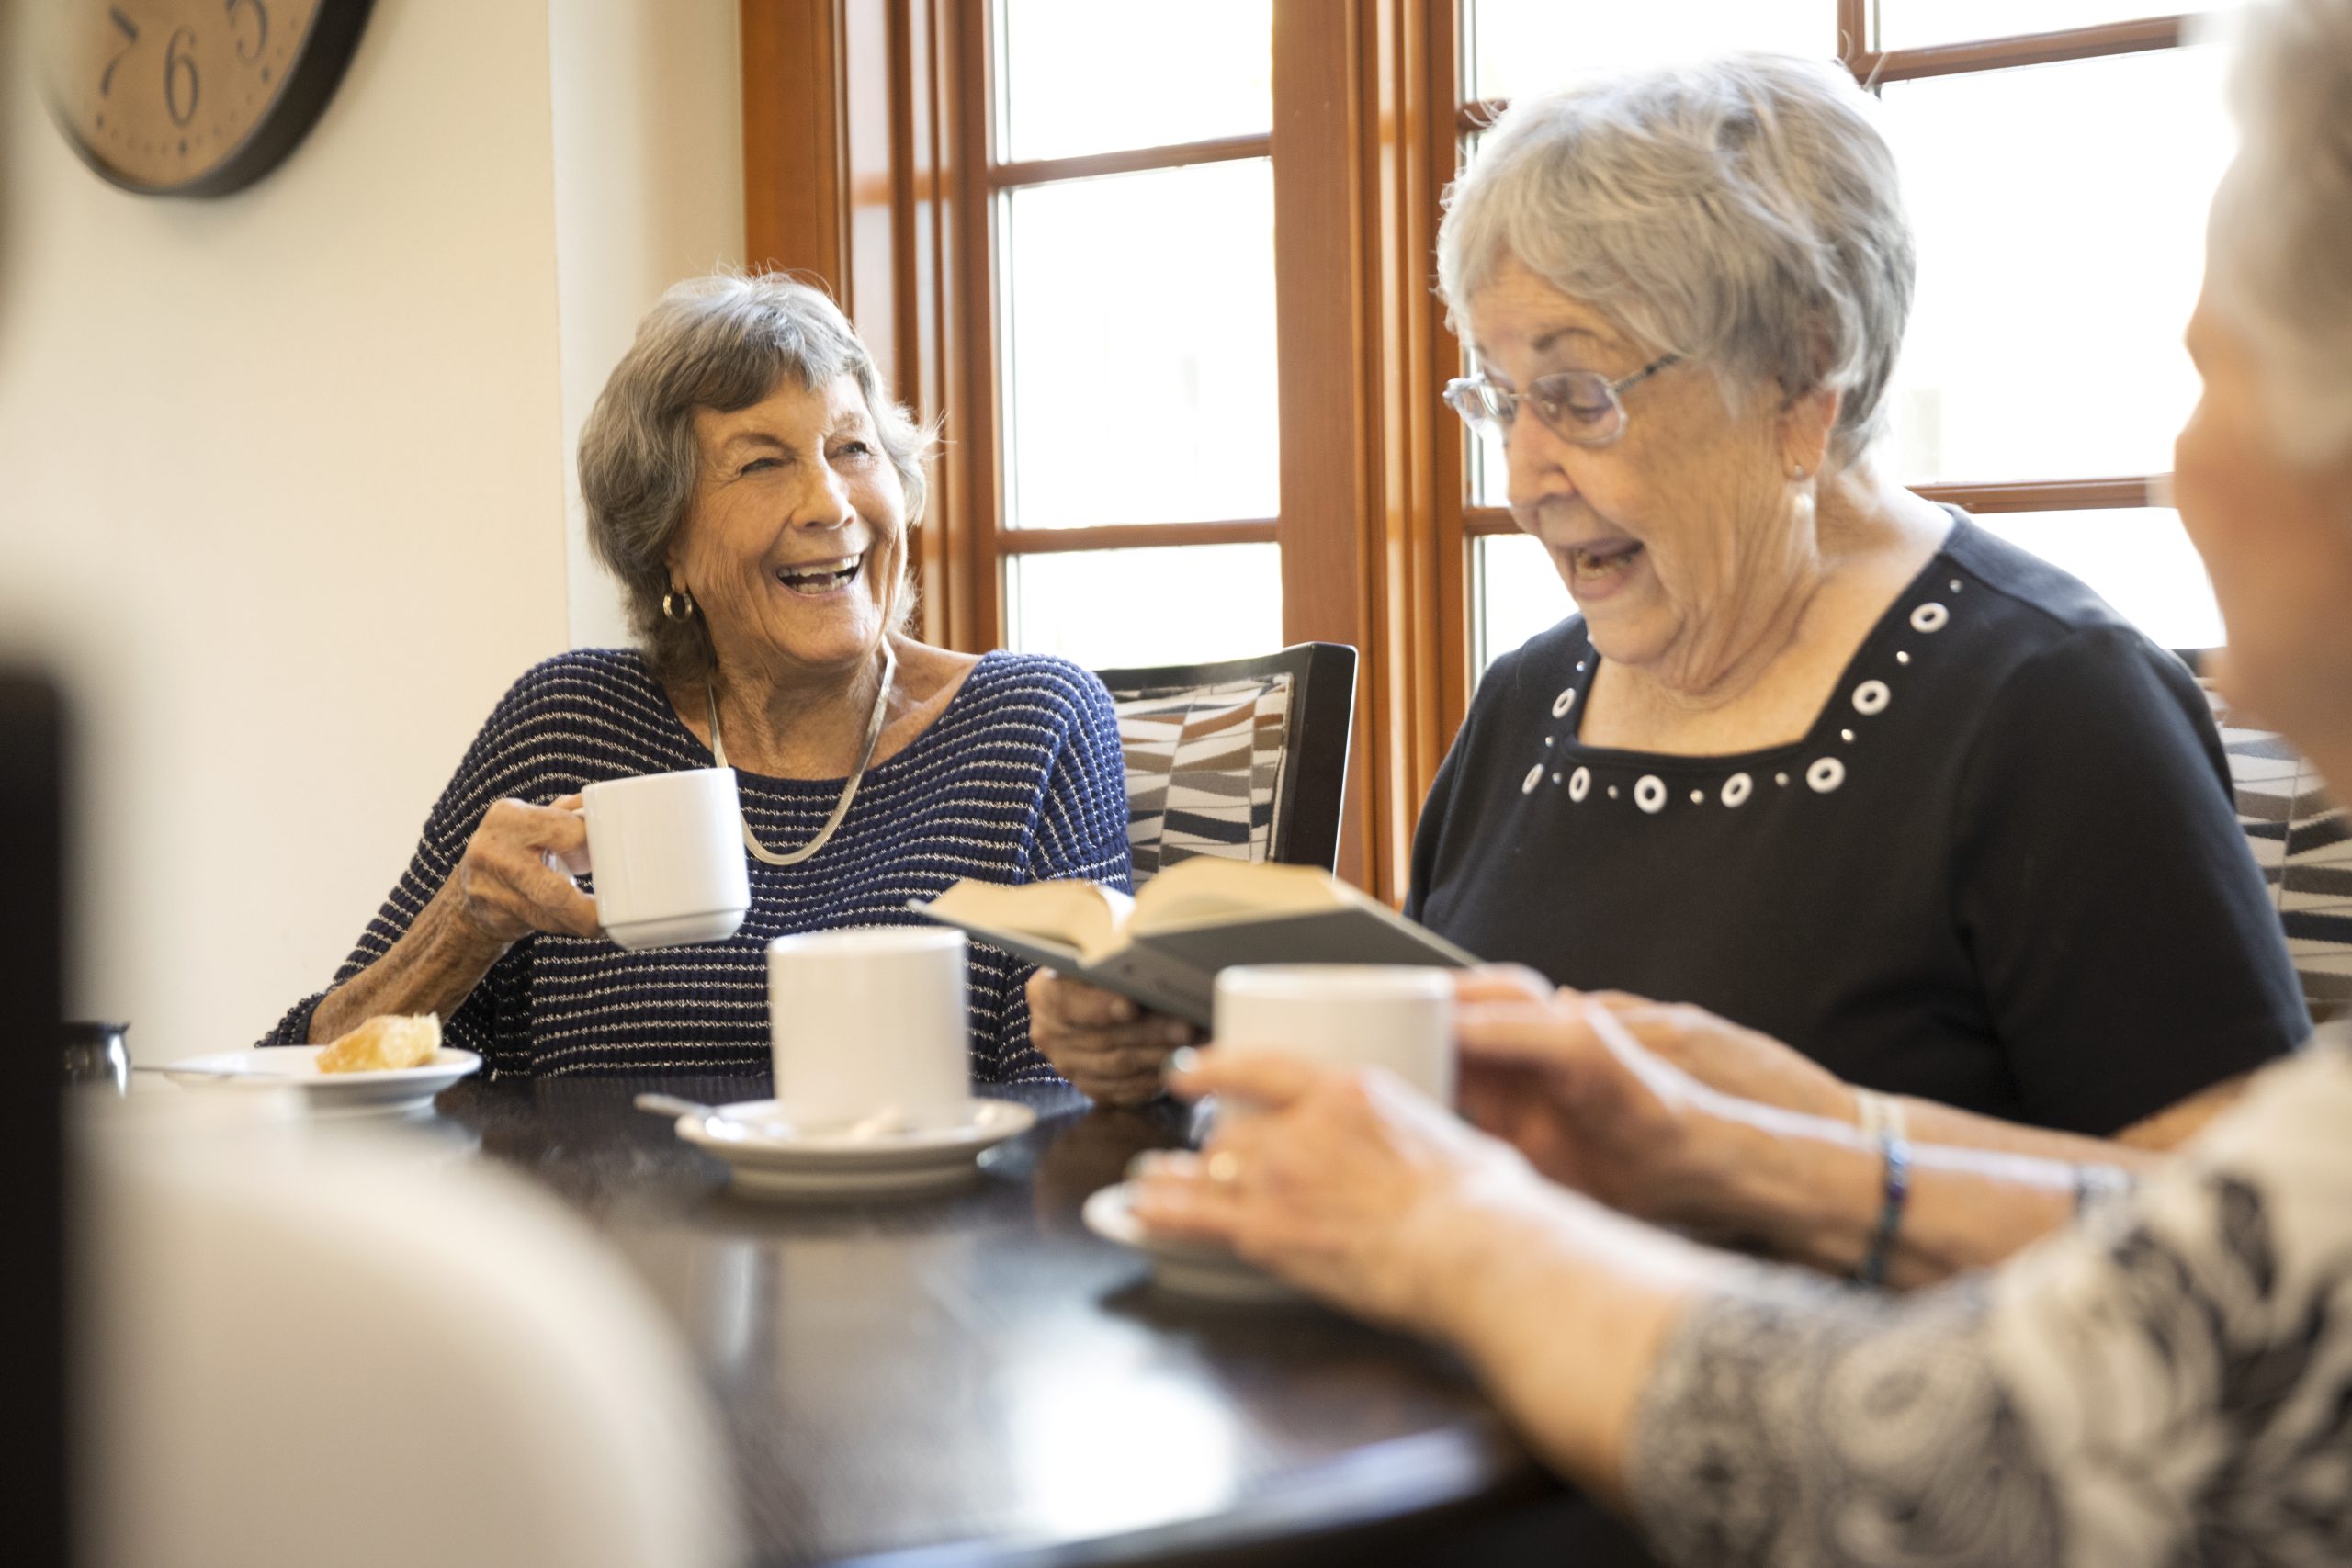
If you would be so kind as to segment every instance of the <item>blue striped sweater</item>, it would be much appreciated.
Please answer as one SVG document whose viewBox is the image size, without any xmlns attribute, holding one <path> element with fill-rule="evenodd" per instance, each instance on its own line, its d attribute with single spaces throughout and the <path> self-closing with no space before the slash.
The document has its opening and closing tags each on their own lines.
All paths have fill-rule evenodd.
<svg viewBox="0 0 2352 1568">
<path fill-rule="evenodd" d="M 446 1023 L 448 1043 L 481 1054 L 491 1074 L 550 1076 L 607 1071 L 764 1072 L 770 1065 L 764 947 L 777 934 L 847 926 L 920 923 L 904 907 L 967 875 L 1004 883 L 1080 876 L 1128 886 L 1127 811 L 1120 743 L 1109 696 L 1091 672 L 1055 658 L 999 652 L 984 657 L 941 715 L 904 750 L 871 771 L 834 839 L 811 860 L 788 868 L 750 862 L 752 907 L 739 932 L 723 942 L 625 953 L 608 942 L 540 933 L 514 944 Z M 562 654 L 530 670 L 497 705 L 428 818 L 413 861 L 335 977 L 338 984 L 384 954 L 444 884 L 489 805 L 511 796 L 542 804 L 596 780 L 714 765 L 710 752 L 679 719 L 642 657 L 633 650 L 591 649 Z M 974 1078 L 985 1084 L 1056 1077 L 1029 1042 L 1024 963 L 978 943 L 970 951 L 970 1021 Z M 829 815 L 844 781 L 775 780 L 738 771 L 745 816 L 764 843 L 781 847 L 807 842 Z M 262 1044 L 306 1041 L 317 995 L 294 1006 Z"/>
</svg>

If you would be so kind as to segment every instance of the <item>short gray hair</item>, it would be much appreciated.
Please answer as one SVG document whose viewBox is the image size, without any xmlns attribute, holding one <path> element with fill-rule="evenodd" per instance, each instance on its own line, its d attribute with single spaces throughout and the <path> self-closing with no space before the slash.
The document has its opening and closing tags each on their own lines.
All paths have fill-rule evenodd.
<svg viewBox="0 0 2352 1568">
<path fill-rule="evenodd" d="M 2272 0 L 2245 15 L 2232 84 L 2233 105 L 2241 132 L 2240 149 L 2215 197 L 2208 239 L 2211 291 L 2218 307 L 2246 332 L 2259 368 L 2266 402 L 2283 449 L 2300 458 L 2324 462 L 2352 447 L 2352 0 Z"/>
<path fill-rule="evenodd" d="M 681 624 L 663 617 L 670 546 L 691 511 L 700 456 L 693 423 L 695 411 L 734 412 L 763 400 L 789 376 L 813 392 L 851 373 L 863 391 L 879 442 L 903 483 L 908 528 L 921 522 L 927 492 L 923 463 L 933 439 L 884 389 L 872 358 L 844 314 L 822 291 L 777 272 L 749 276 L 718 275 L 678 283 L 643 317 L 631 346 L 613 372 L 582 429 L 578 461 L 590 545 L 622 584 L 628 612 L 656 674 L 669 683 L 699 684 L 715 667 L 709 640 L 699 615 Z M 902 546 L 902 579 L 910 578 L 911 549 Z M 910 608 L 912 596 L 902 581 L 898 602 Z"/>
<path fill-rule="evenodd" d="M 1883 431 L 1884 396 L 1900 348 L 1915 283 L 1914 248 L 1892 153 L 1874 123 L 1874 105 L 1841 67 L 1787 56 L 1741 53 L 1694 65 L 1624 76 L 1517 100 L 1485 136 L 1473 163 L 1451 188 L 1438 242 L 1440 288 L 1457 325 L 1471 298 L 1509 257 L 1601 313 L 1648 347 L 1713 367 L 1732 392 L 1776 384 L 1784 397 L 1828 388 L 1843 394 L 1830 456 L 1843 465 L 1860 460 Z"/>
</svg>

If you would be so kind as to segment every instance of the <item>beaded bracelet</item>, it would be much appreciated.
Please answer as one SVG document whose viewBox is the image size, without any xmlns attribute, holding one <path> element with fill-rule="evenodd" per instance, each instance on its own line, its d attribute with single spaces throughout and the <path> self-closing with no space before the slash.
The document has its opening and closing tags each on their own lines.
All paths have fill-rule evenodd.
<svg viewBox="0 0 2352 1568">
<path fill-rule="evenodd" d="M 1882 1156 L 1883 1171 L 1882 1209 L 1862 1261 L 1853 1278 L 1870 1287 L 1883 1286 L 1907 1202 L 1912 1153 L 1901 1106 L 1887 1097 L 1858 1089 L 1855 1092 L 1859 1125 L 1867 1138 L 1874 1134 Z"/>
</svg>

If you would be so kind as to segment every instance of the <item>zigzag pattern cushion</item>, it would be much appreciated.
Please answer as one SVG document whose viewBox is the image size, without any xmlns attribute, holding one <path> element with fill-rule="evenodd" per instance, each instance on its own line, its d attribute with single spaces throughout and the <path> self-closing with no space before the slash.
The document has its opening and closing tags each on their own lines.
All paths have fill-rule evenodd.
<svg viewBox="0 0 2352 1568">
<path fill-rule="evenodd" d="M 1256 862 L 1271 858 L 1272 824 L 1283 784 L 1291 676 L 1276 674 L 1213 685 L 1111 691 L 1125 757 L 1129 812 L 1128 834 L 1136 886 L 1178 861 L 1204 853 Z"/>
<path fill-rule="evenodd" d="M 2276 733 L 2234 726 L 2226 702 L 2202 681 L 2229 760 L 2239 821 L 2272 890 L 2298 975 L 2316 1024 L 2352 1016 L 2352 822 L 2328 794 L 2317 772 Z"/>
</svg>

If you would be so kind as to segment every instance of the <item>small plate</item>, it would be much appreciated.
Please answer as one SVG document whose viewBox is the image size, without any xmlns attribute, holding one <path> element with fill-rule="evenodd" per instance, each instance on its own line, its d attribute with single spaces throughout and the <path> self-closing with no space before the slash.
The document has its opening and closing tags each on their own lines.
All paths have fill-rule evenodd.
<svg viewBox="0 0 2352 1568">
<path fill-rule="evenodd" d="M 967 1101 L 964 1119 L 953 1126 L 880 1134 L 794 1134 L 783 1130 L 784 1108 L 774 1099 L 717 1106 L 715 1115 L 683 1114 L 674 1124 L 679 1137 L 728 1164 L 736 1189 L 753 1195 L 830 1196 L 933 1190 L 956 1186 L 975 1177 L 980 1154 L 1029 1130 L 1037 1120 L 1035 1109 L 1013 1101 L 978 1098 Z"/>
<path fill-rule="evenodd" d="M 1096 1190 L 1081 1209 L 1084 1222 L 1097 1235 L 1143 1254 L 1149 1261 L 1154 1282 L 1171 1292 L 1226 1303 L 1272 1303 L 1301 1300 L 1297 1292 L 1217 1244 L 1158 1235 L 1143 1224 L 1132 1212 L 1137 1183 L 1125 1181 Z"/>
<path fill-rule="evenodd" d="M 321 1072 L 316 1066 L 319 1046 L 277 1046 L 186 1058 L 168 1065 L 164 1071 L 175 1084 L 200 1089 L 298 1089 L 313 1112 L 391 1113 L 426 1105 L 436 1093 L 480 1069 L 481 1059 L 471 1052 L 442 1046 L 431 1060 L 418 1067 L 337 1074 Z"/>
</svg>

